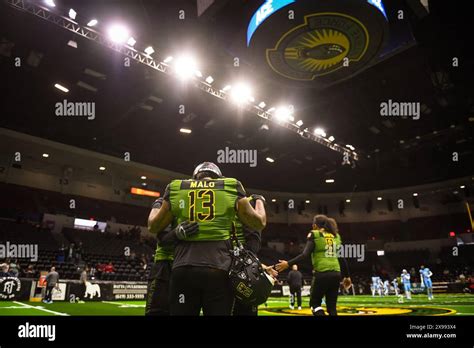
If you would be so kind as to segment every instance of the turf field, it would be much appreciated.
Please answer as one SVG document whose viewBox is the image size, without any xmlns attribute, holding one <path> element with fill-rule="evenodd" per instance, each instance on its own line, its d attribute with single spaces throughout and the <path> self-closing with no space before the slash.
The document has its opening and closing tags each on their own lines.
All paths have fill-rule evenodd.
<svg viewBox="0 0 474 348">
<path fill-rule="evenodd" d="M 474 295 L 462 294 L 444 294 L 435 296 L 434 300 L 428 301 L 426 295 L 414 295 L 411 301 L 405 299 L 403 303 L 398 303 L 398 299 L 394 296 L 382 297 L 360 296 L 347 296 L 339 297 L 338 306 L 339 315 L 425 315 L 429 316 L 438 315 L 474 315 Z M 0 301 L 0 316 L 28 316 L 32 315 L 43 316 L 78 316 L 99 315 L 122 316 L 139 316 L 144 314 L 144 301 L 87 302 L 83 303 L 56 302 L 52 304 L 46 304 L 35 302 Z M 289 310 L 288 305 L 288 298 L 269 298 L 267 306 L 263 305 L 259 307 L 259 315 L 311 315 L 308 303 L 309 298 L 305 297 L 302 310 Z"/>
</svg>

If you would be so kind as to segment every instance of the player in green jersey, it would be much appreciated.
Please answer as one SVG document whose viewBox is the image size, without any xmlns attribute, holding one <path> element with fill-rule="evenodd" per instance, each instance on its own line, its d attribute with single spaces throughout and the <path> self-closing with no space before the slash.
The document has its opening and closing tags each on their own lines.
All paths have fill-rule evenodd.
<svg viewBox="0 0 474 348">
<path fill-rule="evenodd" d="M 145 316 L 166 316 L 170 314 L 169 305 L 169 285 L 174 254 L 174 246 L 179 242 L 178 235 L 182 232 L 181 228 L 185 229 L 185 233 L 189 236 L 198 233 L 198 227 L 197 223 L 180 225 L 178 229 L 173 229 L 171 223 L 160 235 L 155 252 L 154 259 L 148 278 L 145 312 Z M 152 207 L 159 209 L 164 199 L 160 197 L 154 202 Z"/>
<path fill-rule="evenodd" d="M 313 270 L 313 279 L 311 289 L 311 295 L 310 304 L 314 315 L 325 315 L 321 305 L 324 296 L 326 299 L 326 304 L 329 315 L 337 315 L 336 307 L 337 299 L 341 276 L 341 269 L 338 257 L 338 249 L 341 244 L 341 240 L 335 220 L 331 219 L 324 215 L 316 215 L 313 220 L 313 224 L 312 229 L 308 235 L 306 244 L 303 253 L 288 261 L 282 260 L 275 267 L 278 272 L 280 272 L 299 262 L 305 258 L 311 255 Z M 344 278 L 343 283 L 346 288 L 350 286 L 350 278 L 346 277 L 347 273 L 347 264 L 343 262 L 344 268 Z"/>
<path fill-rule="evenodd" d="M 173 180 L 165 190 L 163 206 L 151 210 L 149 218 L 149 230 L 158 235 L 175 219 L 179 229 L 189 223 L 197 222 L 199 226 L 199 233 L 189 236 L 184 232 L 175 248 L 170 287 L 170 307 L 172 315 L 199 315 L 202 308 L 204 315 L 230 315 L 233 303 L 233 294 L 228 274 L 231 262 L 230 250 L 231 246 L 230 239 L 231 227 L 237 215 L 243 224 L 255 231 L 260 231 L 266 226 L 266 215 L 263 201 L 258 198 L 255 209 L 251 206 L 241 183 L 233 178 L 224 178 L 216 164 L 205 162 L 196 167 L 191 180 Z"/>
</svg>

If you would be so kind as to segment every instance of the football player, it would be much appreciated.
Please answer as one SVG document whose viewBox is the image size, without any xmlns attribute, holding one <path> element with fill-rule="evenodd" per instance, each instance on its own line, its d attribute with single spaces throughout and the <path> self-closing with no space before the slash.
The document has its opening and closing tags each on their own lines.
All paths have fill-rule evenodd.
<svg viewBox="0 0 474 348">
<path fill-rule="evenodd" d="M 433 275 L 429 268 L 425 268 L 422 264 L 419 271 L 420 275 L 421 283 L 422 288 L 426 288 L 427 290 L 428 300 L 432 300 L 433 298 L 433 292 L 431 276 Z"/>
<path fill-rule="evenodd" d="M 404 288 L 406 296 L 407 299 L 411 300 L 411 288 L 410 275 L 405 268 L 402 271 L 401 278 Z"/>
<path fill-rule="evenodd" d="M 198 222 L 200 232 L 191 236 L 187 235 L 185 228 L 180 229 L 183 233 L 179 235 L 179 242 L 175 248 L 170 285 L 170 315 L 199 315 L 202 308 L 203 315 L 230 315 L 234 301 L 234 295 L 228 274 L 232 259 L 229 251 L 232 247 L 230 240 L 230 233 L 236 214 L 244 225 L 255 231 L 260 231 L 266 226 L 266 215 L 262 196 L 256 198 L 255 210 L 250 204 L 243 187 L 239 181 L 233 178 L 224 178 L 220 170 L 214 163 L 204 162 L 196 167 L 190 180 L 173 180 L 166 188 L 161 207 L 152 209 L 148 222 L 149 231 L 159 236 L 175 218 L 178 225 Z"/>
</svg>

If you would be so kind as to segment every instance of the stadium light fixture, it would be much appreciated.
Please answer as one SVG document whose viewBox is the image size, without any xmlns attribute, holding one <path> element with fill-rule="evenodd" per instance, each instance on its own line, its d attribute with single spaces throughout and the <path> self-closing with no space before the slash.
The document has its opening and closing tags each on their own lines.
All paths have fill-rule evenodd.
<svg viewBox="0 0 474 348">
<path fill-rule="evenodd" d="M 416 197 L 418 196 L 418 193 L 413 193 L 413 196 Z"/>
<path fill-rule="evenodd" d="M 292 115 L 292 112 L 290 108 L 286 107 L 282 106 L 284 107 L 278 107 L 275 112 L 275 116 L 277 120 L 281 122 L 289 120 Z"/>
<path fill-rule="evenodd" d="M 54 1 L 55 0 L 44 0 L 44 3 L 49 7 L 56 7 L 56 5 Z"/>
<path fill-rule="evenodd" d="M 165 58 L 163 62 L 166 63 L 168 63 L 172 61 L 173 59 L 173 57 L 171 56 L 167 56 L 169 57 Z"/>
<path fill-rule="evenodd" d="M 77 42 L 73 40 L 69 40 L 67 45 L 71 47 L 76 48 L 78 47 Z"/>
<path fill-rule="evenodd" d="M 130 47 L 134 47 L 135 43 L 136 45 L 136 40 L 132 37 L 130 37 L 127 42 L 127 43 Z"/>
<path fill-rule="evenodd" d="M 118 24 L 113 24 L 108 28 L 107 32 L 110 39 L 112 41 L 116 43 L 125 43 L 129 37 L 129 31 L 124 25 Z"/>
<path fill-rule="evenodd" d="M 212 84 L 214 81 L 213 77 L 212 76 L 208 76 L 205 80 L 208 84 Z"/>
<path fill-rule="evenodd" d="M 146 180 L 148 178 L 145 176 L 141 176 L 141 178 L 142 180 Z"/>
<path fill-rule="evenodd" d="M 98 24 L 98 20 L 97 19 L 93 19 L 91 20 L 87 23 L 88 28 L 89 27 L 92 27 L 97 25 Z"/>
<path fill-rule="evenodd" d="M 68 13 L 69 17 L 74 20 L 76 19 L 77 13 L 74 9 L 71 8 Z"/>
<path fill-rule="evenodd" d="M 182 133 L 188 134 L 192 133 L 192 130 L 190 129 L 185 128 L 181 128 L 180 131 Z"/>
<path fill-rule="evenodd" d="M 249 86 L 244 83 L 240 83 L 236 85 L 231 89 L 231 97 L 233 102 L 238 104 L 242 104 L 246 103 L 250 100 L 251 94 L 251 90 Z"/>
<path fill-rule="evenodd" d="M 197 66 L 196 62 L 193 57 L 189 56 L 183 56 L 179 58 L 178 58 L 175 63 L 175 72 L 178 77 L 183 80 L 188 79 L 194 76 L 197 70 Z"/>
<path fill-rule="evenodd" d="M 350 199 L 346 199 L 345 201 L 346 203 L 350 203 L 352 201 Z"/>
<path fill-rule="evenodd" d="M 336 181 L 333 179 L 326 179 L 325 182 L 328 183 L 333 183 Z"/>
<path fill-rule="evenodd" d="M 265 109 L 266 103 L 263 101 L 261 101 L 258 105 L 259 107 L 263 109 L 264 107 Z"/>
<path fill-rule="evenodd" d="M 43 153 L 42 156 L 44 158 L 48 158 L 49 156 L 49 154 L 45 153 Z"/>
<path fill-rule="evenodd" d="M 297 126 L 300 127 L 303 125 L 303 121 L 302 120 L 298 120 L 296 123 Z"/>
<path fill-rule="evenodd" d="M 305 203 L 308 204 L 310 203 L 310 200 L 306 200 Z"/>
<path fill-rule="evenodd" d="M 271 157 L 266 157 L 266 160 L 271 163 L 274 163 L 274 159 L 270 158 Z"/>
<path fill-rule="evenodd" d="M 276 202 L 276 199 L 273 199 L 270 201 L 275 202 Z"/>
<path fill-rule="evenodd" d="M 377 197 L 377 200 L 380 201 L 382 200 L 382 197 Z"/>
<path fill-rule="evenodd" d="M 101 171 L 105 171 L 106 169 L 106 167 L 102 166 L 100 166 L 99 169 Z"/>
<path fill-rule="evenodd" d="M 70 92 L 69 91 L 69 89 L 57 83 L 53 86 L 56 88 L 66 93 Z"/>
<path fill-rule="evenodd" d="M 318 127 L 318 129 L 317 127 L 314 131 L 314 134 L 317 135 L 324 137 L 326 137 L 326 133 L 323 129 Z"/>
<path fill-rule="evenodd" d="M 145 48 L 144 52 L 149 56 L 155 52 L 155 51 L 152 46 L 149 46 Z"/>
<path fill-rule="evenodd" d="M 465 188 L 465 185 L 461 185 L 460 188 L 463 189 Z"/>
<path fill-rule="evenodd" d="M 331 143 L 332 142 L 335 140 L 334 136 L 329 136 L 328 139 Z"/>
</svg>

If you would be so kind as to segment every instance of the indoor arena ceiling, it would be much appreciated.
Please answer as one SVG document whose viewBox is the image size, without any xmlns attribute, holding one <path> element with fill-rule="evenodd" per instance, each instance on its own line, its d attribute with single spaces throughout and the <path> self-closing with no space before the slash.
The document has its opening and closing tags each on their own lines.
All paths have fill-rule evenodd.
<svg viewBox="0 0 474 348">
<path fill-rule="evenodd" d="M 341 144 L 353 144 L 360 157 L 355 166 L 343 165 L 342 155 L 274 124 L 265 129 L 261 119 L 230 104 L 139 64 L 124 67 L 122 55 L 45 21 L 0 3 L 0 71 L 2 90 L 0 126 L 29 134 L 119 157 L 129 151 L 131 160 L 182 173 L 191 173 L 195 165 L 206 160 L 216 161 L 217 151 L 225 148 L 258 150 L 258 163 L 255 168 L 245 164 L 221 164 L 225 176 L 234 176 L 250 187 L 291 192 L 348 192 L 416 185 L 473 174 L 472 133 L 474 117 L 473 60 L 468 56 L 465 37 L 456 13 L 452 13 L 432 2 L 430 16 L 411 20 L 416 42 L 352 78 L 323 89 L 296 88 L 274 83 L 271 78 L 248 59 L 245 50 L 245 36 L 248 20 L 262 1 L 219 1 L 198 18 L 196 1 L 114 1 L 111 7 L 109 2 L 57 0 L 58 8 L 74 8 L 81 15 L 105 23 L 118 19 L 127 23 L 136 35 L 137 41 L 153 46 L 160 57 L 191 51 L 198 59 L 203 73 L 214 77 L 216 84 L 222 87 L 236 79 L 249 80 L 259 99 L 270 105 L 285 103 L 294 105 L 296 117 L 310 128 L 321 127 Z M 388 100 L 420 101 L 423 111 L 419 120 L 380 117 L 380 102 Z M 63 118 L 55 116 L 55 103 L 64 99 L 71 101 L 95 101 L 96 119 Z M 53 87 L 56 82 L 69 86 L 70 93 L 64 94 Z M 450 67 L 453 56 L 459 57 L 459 68 Z M 21 68 L 14 66 L 14 57 L 23 57 Z M 186 20 L 180 20 L 177 16 L 179 10 L 185 10 Z M 233 67 L 235 56 L 241 58 L 240 68 Z M 180 133 L 180 128 L 193 129 L 191 134 Z M 77 42 L 77 49 L 67 45 L 70 39 Z M 180 104 L 185 106 L 185 114 L 179 114 Z M 458 152 L 459 161 L 453 161 L 453 152 Z M 336 180 L 331 185 L 324 182 L 329 178 Z M 274 158 L 274 163 L 266 161 L 266 157 Z"/>
</svg>

